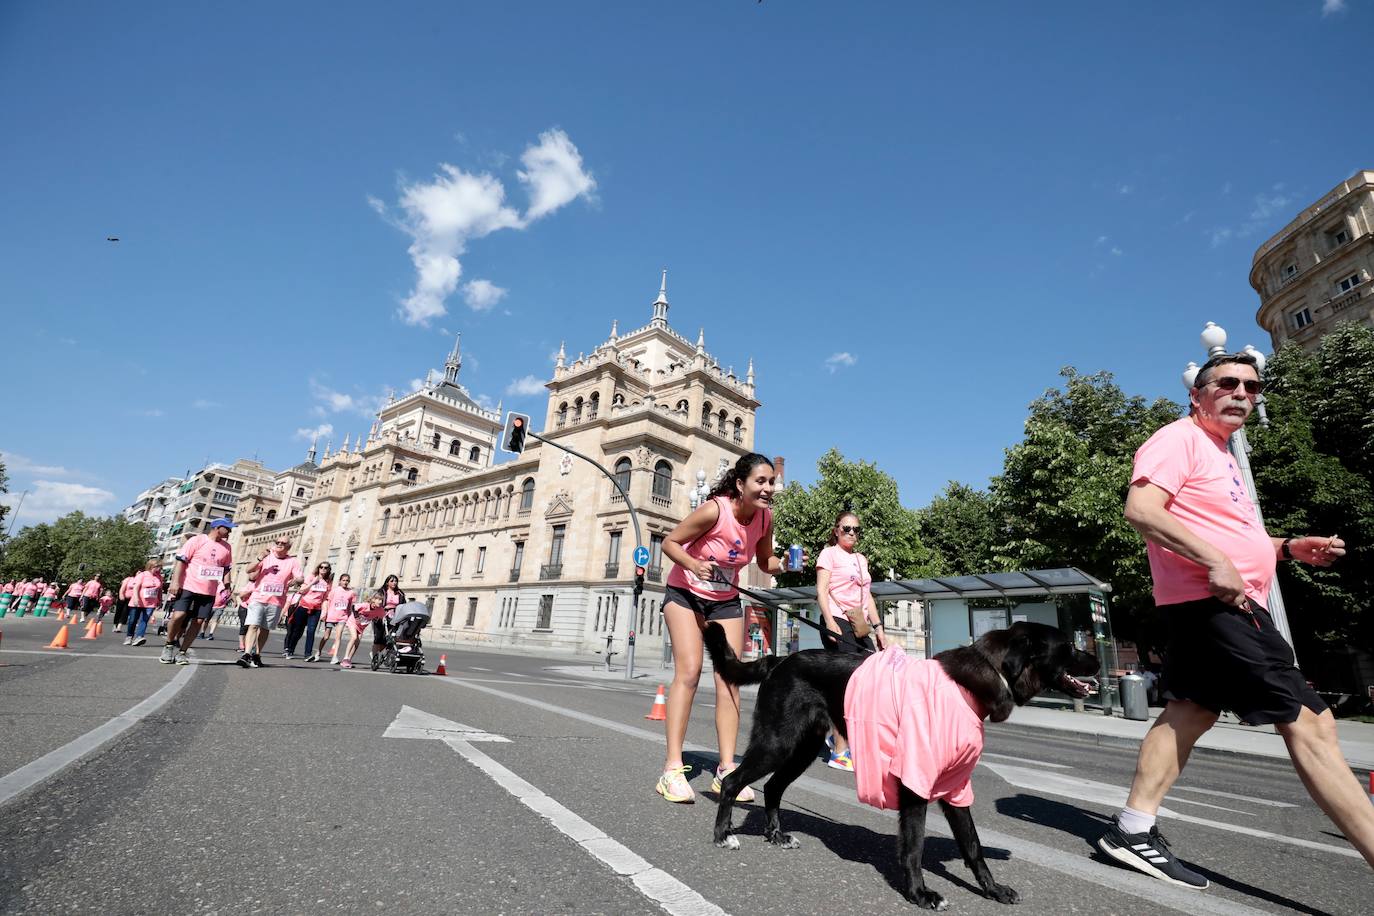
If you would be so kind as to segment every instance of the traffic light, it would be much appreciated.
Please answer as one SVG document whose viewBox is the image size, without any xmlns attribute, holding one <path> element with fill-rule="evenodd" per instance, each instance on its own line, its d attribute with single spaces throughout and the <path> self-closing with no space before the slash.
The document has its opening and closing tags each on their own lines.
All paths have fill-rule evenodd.
<svg viewBox="0 0 1374 916">
<path fill-rule="evenodd" d="M 503 439 L 503 450 L 520 455 L 524 451 L 526 435 L 529 429 L 530 417 L 526 415 L 510 412 L 507 418 Z"/>
<path fill-rule="evenodd" d="M 642 592 L 644 587 L 646 570 L 644 566 L 635 566 L 635 574 L 634 587 L 636 596 Z"/>
</svg>

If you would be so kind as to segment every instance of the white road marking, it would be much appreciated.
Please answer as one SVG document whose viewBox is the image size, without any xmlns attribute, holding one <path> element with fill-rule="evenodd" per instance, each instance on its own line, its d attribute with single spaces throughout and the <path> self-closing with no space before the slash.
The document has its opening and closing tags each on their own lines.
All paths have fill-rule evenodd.
<svg viewBox="0 0 1374 916">
<path fill-rule="evenodd" d="M 1222 791 L 1183 786 L 1175 784 L 1170 791 L 1186 791 L 1238 800 L 1269 807 L 1286 808 L 1300 807 L 1295 804 L 1276 801 Z"/>
<path fill-rule="evenodd" d="M 658 868 L 486 754 L 473 746 L 472 741 L 510 742 L 508 738 L 479 731 L 452 721 L 403 705 L 396 718 L 384 733 L 383 737 L 438 739 L 476 766 L 525 806 L 550 822 L 552 826 L 581 846 L 586 852 L 619 874 L 628 877 L 640 893 L 674 916 L 725 916 L 725 911 L 668 873 Z"/>
<path fill-rule="evenodd" d="M 74 651 L 70 650 L 32 650 L 6 649 L 0 650 L 0 654 L 49 655 L 73 657 L 88 657 L 143 661 L 158 658 L 157 654 L 142 653 L 136 654 Z"/>
<path fill-rule="evenodd" d="M 132 708 L 62 746 L 0 778 L 0 805 L 5 804 L 20 793 L 53 775 L 97 749 L 161 708 L 175 696 L 193 676 L 196 666 L 184 666 L 169 682 Z"/>
<path fill-rule="evenodd" d="M 480 667 L 475 666 L 471 666 L 469 670 L 486 672 L 490 672 L 491 669 Z"/>
<path fill-rule="evenodd" d="M 1207 916 L 1265 916 L 1265 911 L 1193 891 L 1171 886 L 1150 877 L 1081 857 L 1075 858 L 1058 849 L 979 826 L 979 835 L 984 844 L 1006 849 L 1018 857 L 1043 868 L 1114 890 L 1187 914 L 1203 914 Z M 449 678 L 443 681 L 451 686 L 473 690 L 604 728 L 610 731 L 661 745 L 664 741 L 663 732 L 641 728 L 488 687 L 462 679 Z M 842 787 L 813 777 L 803 776 L 792 785 L 798 788 L 871 813 L 876 810 L 859 802 L 852 788 Z M 951 839 L 952 834 L 947 825 L 933 818 L 927 821 L 927 832 Z M 684 742 L 684 750 L 710 753 L 713 749 Z M 895 820 L 895 812 L 883 812 Z"/>
<path fill-rule="evenodd" d="M 1071 766 L 1040 761 L 1016 756 L 984 751 L 981 756 L 984 758 L 993 758 L 1031 764 L 1042 767 L 1052 769 L 1071 769 Z"/>
</svg>

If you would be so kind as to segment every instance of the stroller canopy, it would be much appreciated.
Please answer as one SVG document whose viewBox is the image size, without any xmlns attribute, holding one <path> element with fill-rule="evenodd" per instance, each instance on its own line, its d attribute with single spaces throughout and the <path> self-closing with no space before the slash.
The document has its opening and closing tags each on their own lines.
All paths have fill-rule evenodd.
<svg viewBox="0 0 1374 916">
<path fill-rule="evenodd" d="M 431 611 L 425 603 L 417 601 L 409 601 L 396 607 L 387 615 L 388 621 L 394 624 L 404 619 L 412 617 L 422 617 L 426 623 L 431 616 Z"/>
</svg>

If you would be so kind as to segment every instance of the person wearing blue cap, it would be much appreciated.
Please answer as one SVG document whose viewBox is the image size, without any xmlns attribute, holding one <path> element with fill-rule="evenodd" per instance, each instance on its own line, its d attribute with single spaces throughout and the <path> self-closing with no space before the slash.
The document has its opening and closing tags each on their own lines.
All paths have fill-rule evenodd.
<svg viewBox="0 0 1374 916">
<path fill-rule="evenodd" d="M 184 544 L 175 557 L 169 592 L 172 597 L 172 617 L 167 634 L 167 641 L 159 659 L 160 663 L 186 665 L 190 663 L 188 652 L 205 620 L 213 615 L 215 597 L 221 586 L 229 586 L 228 574 L 232 564 L 232 553 L 227 541 L 228 533 L 234 526 L 228 519 L 216 518 L 210 524 L 208 533 L 194 536 Z"/>
</svg>

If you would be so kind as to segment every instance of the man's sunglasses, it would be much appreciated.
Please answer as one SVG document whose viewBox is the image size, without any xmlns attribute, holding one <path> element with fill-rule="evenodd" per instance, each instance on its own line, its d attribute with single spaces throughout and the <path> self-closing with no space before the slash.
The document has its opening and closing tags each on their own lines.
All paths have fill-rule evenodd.
<svg viewBox="0 0 1374 916">
<path fill-rule="evenodd" d="M 840 526 L 840 531 L 845 534 L 853 535 L 857 537 L 861 534 L 862 526 Z"/>
<path fill-rule="evenodd" d="M 275 546 L 285 548 L 290 548 L 290 542 L 279 541 L 275 543 Z"/>
<path fill-rule="evenodd" d="M 1227 376 L 1209 380 L 1206 384 L 1213 384 L 1222 391 L 1234 391 L 1243 384 L 1246 394 L 1258 396 L 1264 389 L 1264 383 L 1258 380 L 1248 379 L 1244 380 L 1234 377 Z"/>
</svg>

